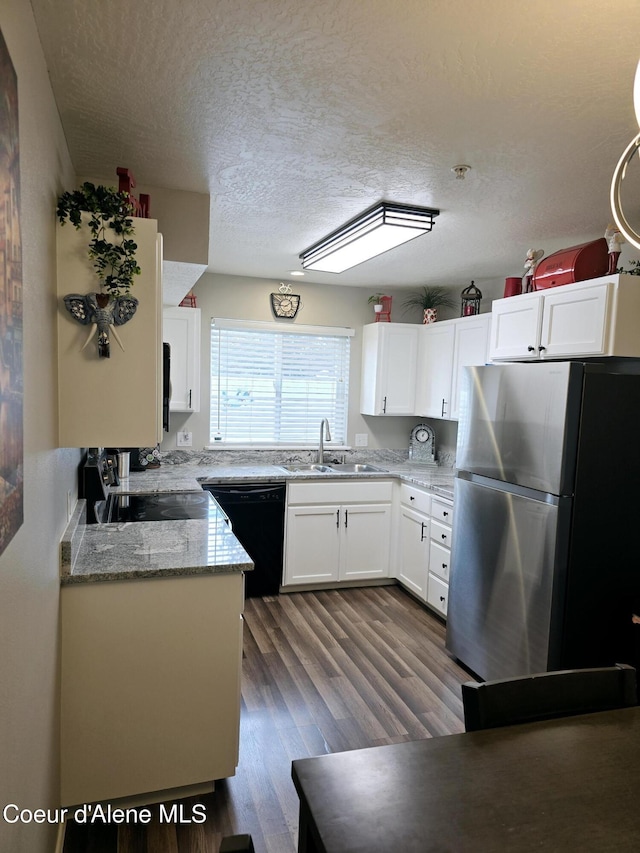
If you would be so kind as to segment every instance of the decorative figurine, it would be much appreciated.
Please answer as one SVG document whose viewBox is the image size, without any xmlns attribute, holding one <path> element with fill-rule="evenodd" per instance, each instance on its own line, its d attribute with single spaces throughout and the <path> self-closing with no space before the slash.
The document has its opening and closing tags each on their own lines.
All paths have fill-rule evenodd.
<svg viewBox="0 0 640 853">
<path fill-rule="evenodd" d="M 525 277 L 526 284 L 523 292 L 533 292 L 533 279 L 536 266 L 545 253 L 543 249 L 538 250 L 530 249 L 527 252 L 524 265 Z"/>
<path fill-rule="evenodd" d="M 616 272 L 617 264 L 620 254 L 622 244 L 627 241 L 616 225 L 609 223 L 606 229 L 604 236 L 607 241 L 608 249 L 608 269 L 607 274 L 613 274 Z"/>
<path fill-rule="evenodd" d="M 123 352 L 125 348 L 115 330 L 115 325 L 122 325 L 129 321 L 135 313 L 138 306 L 138 299 L 128 296 L 113 296 L 101 293 L 89 293 L 84 295 L 80 294 L 70 294 L 63 297 L 65 306 L 72 316 L 80 323 L 84 325 L 92 324 L 92 328 L 82 350 L 86 347 L 96 332 L 98 332 L 98 351 L 99 357 L 110 358 L 110 330 Z"/>
</svg>

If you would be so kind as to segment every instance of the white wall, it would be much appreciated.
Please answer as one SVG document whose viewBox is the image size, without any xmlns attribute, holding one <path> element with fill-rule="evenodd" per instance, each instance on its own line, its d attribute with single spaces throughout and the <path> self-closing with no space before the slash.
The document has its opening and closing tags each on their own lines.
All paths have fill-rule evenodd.
<svg viewBox="0 0 640 853">
<path fill-rule="evenodd" d="M 59 597 L 58 544 L 67 522 L 67 490 L 77 493 L 76 474 L 79 451 L 57 449 L 56 306 L 54 234 L 56 200 L 61 191 L 74 187 L 74 177 L 28 0 L 4 0 L 0 6 L 0 26 L 18 77 L 24 313 L 24 523 L 0 559 L 0 809 L 10 802 L 29 809 L 55 807 L 58 803 L 58 609 Z M 0 813 L 0 850 L 15 853 L 38 853 L 53 850 L 57 826 L 7 824 Z"/>
</svg>

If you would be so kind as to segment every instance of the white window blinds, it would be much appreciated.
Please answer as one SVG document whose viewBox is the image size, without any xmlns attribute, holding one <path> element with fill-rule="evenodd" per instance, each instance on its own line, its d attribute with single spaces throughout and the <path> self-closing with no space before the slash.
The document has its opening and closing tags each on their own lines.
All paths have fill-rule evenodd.
<svg viewBox="0 0 640 853">
<path fill-rule="evenodd" d="M 320 420 L 329 419 L 333 444 L 346 444 L 347 430 L 349 362 L 351 329 L 297 325 L 284 327 L 278 324 L 214 319 L 211 325 L 211 385 L 210 442 L 253 444 L 315 444 L 318 440 Z"/>
</svg>

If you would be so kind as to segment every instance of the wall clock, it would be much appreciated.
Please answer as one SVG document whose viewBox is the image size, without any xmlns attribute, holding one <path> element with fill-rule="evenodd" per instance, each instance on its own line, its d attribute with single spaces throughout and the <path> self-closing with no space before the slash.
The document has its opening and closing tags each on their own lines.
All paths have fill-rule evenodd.
<svg viewBox="0 0 640 853">
<path fill-rule="evenodd" d="M 291 285 L 282 283 L 279 289 L 279 293 L 270 293 L 272 309 L 276 317 L 290 318 L 294 318 L 298 311 L 300 304 L 300 296 L 291 293 Z"/>
</svg>

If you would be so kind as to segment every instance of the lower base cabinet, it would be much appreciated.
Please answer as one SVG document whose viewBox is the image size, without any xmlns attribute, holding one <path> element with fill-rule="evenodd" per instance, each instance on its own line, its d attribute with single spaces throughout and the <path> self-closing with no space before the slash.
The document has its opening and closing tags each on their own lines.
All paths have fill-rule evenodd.
<svg viewBox="0 0 640 853">
<path fill-rule="evenodd" d="M 238 760 L 244 579 L 241 573 L 71 584 L 61 588 L 61 802 L 64 806 L 131 797 L 200 785 L 234 775 Z"/>
<path fill-rule="evenodd" d="M 400 506 L 397 579 L 420 599 L 426 602 L 430 543 L 430 496 L 425 495 L 422 506 L 427 508 L 427 512 L 420 511 L 404 503 Z"/>
<path fill-rule="evenodd" d="M 389 574 L 392 527 L 392 483 L 388 481 L 311 482 L 289 483 L 286 520 L 284 581 L 283 587 L 300 585 L 386 578 Z"/>
<path fill-rule="evenodd" d="M 444 617 L 447 612 L 449 571 L 450 567 L 451 529 L 453 514 L 453 502 L 418 487 L 402 483 L 400 490 L 399 532 L 397 552 L 397 565 L 396 576 L 400 583 Z"/>
</svg>

